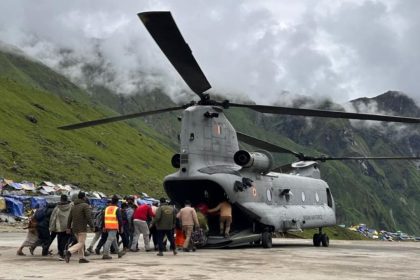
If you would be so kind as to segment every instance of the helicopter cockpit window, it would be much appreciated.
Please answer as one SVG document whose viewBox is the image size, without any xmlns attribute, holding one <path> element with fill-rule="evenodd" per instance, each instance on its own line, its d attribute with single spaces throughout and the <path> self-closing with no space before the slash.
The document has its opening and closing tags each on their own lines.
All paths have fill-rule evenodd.
<svg viewBox="0 0 420 280">
<path fill-rule="evenodd" d="M 330 191 L 328 187 L 326 190 L 327 194 L 327 202 L 329 207 L 332 207 L 333 203 L 332 202 L 332 196 Z"/>
<path fill-rule="evenodd" d="M 316 191 L 315 196 L 316 202 L 319 202 L 319 196 L 317 192 Z"/>
</svg>

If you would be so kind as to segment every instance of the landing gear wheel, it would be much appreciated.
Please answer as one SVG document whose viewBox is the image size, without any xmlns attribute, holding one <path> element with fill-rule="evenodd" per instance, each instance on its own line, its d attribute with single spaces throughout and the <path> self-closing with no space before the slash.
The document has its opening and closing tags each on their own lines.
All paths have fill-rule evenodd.
<svg viewBox="0 0 420 280">
<path fill-rule="evenodd" d="M 319 234 L 317 234 L 317 233 L 313 235 L 313 244 L 315 247 L 319 247 L 320 246 L 322 241 L 321 238 L 322 240 L 321 236 L 323 235 Z"/>
<path fill-rule="evenodd" d="M 272 246 L 272 236 L 271 232 L 263 232 L 262 235 L 261 239 L 262 243 L 262 247 L 265 248 L 271 248 Z"/>
<path fill-rule="evenodd" d="M 321 237 L 321 242 L 323 247 L 329 247 L 329 238 L 327 234 L 322 234 Z"/>
</svg>

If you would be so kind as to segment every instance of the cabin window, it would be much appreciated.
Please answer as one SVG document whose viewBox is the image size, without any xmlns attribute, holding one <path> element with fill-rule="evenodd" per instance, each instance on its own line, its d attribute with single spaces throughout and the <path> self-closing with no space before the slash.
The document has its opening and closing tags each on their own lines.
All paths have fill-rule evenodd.
<svg viewBox="0 0 420 280">
<path fill-rule="evenodd" d="M 327 196 L 327 202 L 329 207 L 332 207 L 332 196 L 330 191 L 328 187 L 326 190 Z"/>
<path fill-rule="evenodd" d="M 306 198 L 305 195 L 304 191 L 303 193 L 302 191 L 302 201 L 304 202 Z"/>
<path fill-rule="evenodd" d="M 270 203 L 272 200 L 272 193 L 270 189 L 267 189 L 266 196 L 267 194 L 267 199 Z"/>
<path fill-rule="evenodd" d="M 317 192 L 316 191 L 315 196 L 316 202 L 319 202 L 319 196 Z"/>
</svg>

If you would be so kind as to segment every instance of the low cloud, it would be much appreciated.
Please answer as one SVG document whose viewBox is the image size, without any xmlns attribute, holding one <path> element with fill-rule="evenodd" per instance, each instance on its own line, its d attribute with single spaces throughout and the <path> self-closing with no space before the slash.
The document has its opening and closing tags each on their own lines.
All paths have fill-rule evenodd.
<svg viewBox="0 0 420 280">
<path fill-rule="evenodd" d="M 338 103 L 364 96 L 375 96 L 391 89 L 405 92 L 419 102 L 420 98 L 420 85 L 417 81 L 420 70 L 419 37 L 412 35 L 420 32 L 420 21 L 417 13 L 420 9 L 420 1 L 371 1 L 367 0 L 317 1 L 302 0 L 298 1 L 196 1 L 127 1 L 122 4 L 111 0 L 73 1 L 43 1 L 8 0 L 0 2 L 0 40 L 16 46 L 37 59 L 82 85 L 103 84 L 120 93 L 133 93 L 162 87 L 172 98 L 185 98 L 188 88 L 160 51 L 136 16 L 137 12 L 152 10 L 167 10 L 171 11 L 183 35 L 213 87 L 213 92 L 226 93 L 235 96 L 247 96 L 261 104 L 287 103 L 280 94 L 286 91 L 291 93 L 288 98 L 293 99 L 300 95 L 318 99 L 328 98 Z M 98 67 L 88 75 L 86 71 Z"/>
</svg>

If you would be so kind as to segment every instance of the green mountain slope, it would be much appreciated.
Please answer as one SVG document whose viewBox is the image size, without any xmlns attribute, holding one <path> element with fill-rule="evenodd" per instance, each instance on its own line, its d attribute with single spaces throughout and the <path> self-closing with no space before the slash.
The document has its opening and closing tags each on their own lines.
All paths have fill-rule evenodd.
<svg viewBox="0 0 420 280">
<path fill-rule="evenodd" d="M 77 184 L 83 188 L 100 190 L 110 193 L 127 193 L 135 191 L 151 192 L 155 194 L 162 193 L 161 183 L 164 175 L 173 171 L 169 160 L 173 153 L 172 149 L 147 135 L 157 134 L 144 124 L 134 128 L 124 123 L 111 124 L 93 129 L 89 128 L 76 131 L 63 131 L 56 128 L 62 125 L 117 114 L 103 105 L 91 103 L 89 96 L 65 78 L 40 64 L 12 54 L 0 53 L 0 94 L 1 98 L 0 115 L 0 175 L 17 180 L 47 180 Z"/>
</svg>

